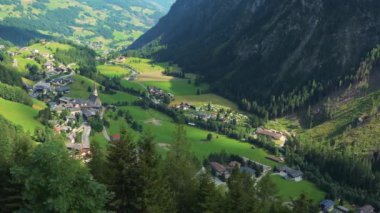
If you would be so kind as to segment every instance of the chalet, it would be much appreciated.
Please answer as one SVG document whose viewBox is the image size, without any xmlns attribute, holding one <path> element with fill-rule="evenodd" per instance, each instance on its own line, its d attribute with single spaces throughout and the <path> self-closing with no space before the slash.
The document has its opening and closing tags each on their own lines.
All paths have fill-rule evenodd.
<svg viewBox="0 0 380 213">
<path fill-rule="evenodd" d="M 64 86 L 56 88 L 56 92 L 61 93 L 66 93 L 70 92 L 70 87 L 66 86 Z"/>
<path fill-rule="evenodd" d="M 183 103 L 183 102 L 180 104 L 175 106 L 176 109 L 186 111 L 191 109 L 195 109 L 195 107 L 187 103 Z"/>
<path fill-rule="evenodd" d="M 54 71 L 54 64 L 51 62 L 49 61 L 45 63 L 44 66 L 44 67 L 46 70 L 52 72 L 50 71 Z"/>
<path fill-rule="evenodd" d="M 39 50 L 35 49 L 30 52 L 34 55 L 36 54 L 39 54 Z"/>
<path fill-rule="evenodd" d="M 292 180 L 296 182 L 302 181 L 302 179 L 303 173 L 301 171 L 290 168 L 286 166 L 284 166 L 277 169 L 279 171 L 280 175 L 286 179 Z"/>
<path fill-rule="evenodd" d="M 274 140 L 278 140 L 285 141 L 287 140 L 285 136 L 280 132 L 273 130 L 266 129 L 262 128 L 257 128 L 256 133 L 258 135 L 263 135 L 273 138 Z"/>
<path fill-rule="evenodd" d="M 51 91 L 51 87 L 49 83 L 40 83 L 36 85 L 33 88 L 33 93 L 45 93 Z"/>
<path fill-rule="evenodd" d="M 231 161 L 228 165 L 228 167 L 233 169 L 234 168 L 240 168 L 241 164 L 239 162 L 235 161 Z"/>
<path fill-rule="evenodd" d="M 70 115 L 74 115 L 75 116 L 77 114 L 81 114 L 82 113 L 81 108 L 77 107 L 71 107 L 73 108 L 69 108 L 70 114 Z"/>
<path fill-rule="evenodd" d="M 348 213 L 351 211 L 349 209 L 343 206 L 340 206 L 340 205 L 336 207 L 335 210 L 336 213 Z"/>
<path fill-rule="evenodd" d="M 334 202 L 331 200 L 324 200 L 320 202 L 320 207 L 321 211 L 325 213 L 328 212 L 332 212 L 334 209 Z"/>
<path fill-rule="evenodd" d="M 85 108 L 87 109 L 83 109 L 82 112 L 85 118 L 87 118 L 87 119 L 96 115 L 98 111 L 97 110 L 88 108 L 89 109 Z"/>
<path fill-rule="evenodd" d="M 224 166 L 217 162 L 210 162 L 210 165 L 212 170 L 215 174 L 217 176 L 224 176 L 225 172 L 226 172 L 226 168 Z"/>
<path fill-rule="evenodd" d="M 252 178 L 256 176 L 256 171 L 254 169 L 247 167 L 240 167 L 240 172 L 243 173 L 247 173 Z"/>
<path fill-rule="evenodd" d="M 361 206 L 363 207 L 358 208 L 358 211 L 356 212 L 361 213 L 374 213 L 375 211 L 374 207 L 370 205 L 366 204 L 368 205 Z"/>
<path fill-rule="evenodd" d="M 115 134 L 111 136 L 111 141 L 114 142 L 120 141 L 121 137 L 121 135 L 119 134 Z"/>
<path fill-rule="evenodd" d="M 278 157 L 270 155 L 271 156 L 267 156 L 266 158 L 275 162 L 282 163 L 285 161 L 283 157 Z"/>
</svg>

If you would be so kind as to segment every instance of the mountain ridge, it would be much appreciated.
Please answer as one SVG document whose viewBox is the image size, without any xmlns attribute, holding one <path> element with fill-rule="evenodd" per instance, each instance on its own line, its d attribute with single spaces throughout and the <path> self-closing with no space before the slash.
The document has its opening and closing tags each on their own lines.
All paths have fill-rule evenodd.
<svg viewBox="0 0 380 213">
<path fill-rule="evenodd" d="M 152 55 L 158 60 L 170 60 L 183 66 L 185 71 L 197 71 L 206 76 L 207 80 L 213 84 L 214 90 L 236 101 L 242 102 L 245 98 L 250 102 L 254 101 L 267 108 L 274 108 L 273 104 L 280 99 L 302 99 L 301 103 L 294 104 L 300 106 L 314 101 L 332 90 L 342 81 L 348 85 L 363 59 L 380 41 L 380 28 L 377 24 L 378 16 L 376 10 L 380 8 L 380 4 L 373 0 L 363 2 L 355 0 L 330 2 L 322 0 L 314 1 L 306 1 L 296 0 L 289 3 L 277 0 L 252 0 L 246 1 L 236 0 L 227 2 L 219 1 L 212 2 L 200 0 L 195 1 L 179 0 L 173 6 L 170 12 L 160 20 L 158 24 L 131 45 L 129 49 L 139 49 L 155 42 L 164 47 Z M 292 104 L 285 100 L 278 105 L 285 105 L 281 111 L 290 111 Z M 307 90 L 308 96 L 303 97 L 303 90 Z M 275 96 L 276 101 L 271 101 L 271 95 Z M 272 115 L 276 110 L 271 109 Z"/>
</svg>

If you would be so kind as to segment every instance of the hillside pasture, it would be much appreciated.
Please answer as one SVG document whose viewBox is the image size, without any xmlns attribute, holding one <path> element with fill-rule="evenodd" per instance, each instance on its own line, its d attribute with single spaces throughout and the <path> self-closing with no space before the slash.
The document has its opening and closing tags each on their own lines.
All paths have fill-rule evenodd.
<svg viewBox="0 0 380 213">
<path fill-rule="evenodd" d="M 0 114 L 8 120 L 17 125 L 21 126 L 24 130 L 29 131 L 33 133 L 35 129 L 39 127 L 43 127 L 43 125 L 35 119 L 38 114 L 38 110 L 35 109 L 31 107 L 18 103 L 5 100 L 1 98 L 0 99 Z"/>
<path fill-rule="evenodd" d="M 292 199 L 296 199 L 300 197 L 301 194 L 305 194 L 308 198 L 312 199 L 314 203 L 318 203 L 325 198 L 325 193 L 319 189 L 316 185 L 306 180 L 302 180 L 301 182 L 295 182 L 290 180 L 286 180 L 282 177 L 278 175 L 271 175 L 270 178 L 273 183 L 277 186 L 278 191 L 277 196 L 278 196 L 284 201 L 291 201 Z"/>
<path fill-rule="evenodd" d="M 201 160 L 208 156 L 209 154 L 219 152 L 223 150 L 227 151 L 229 153 L 235 154 L 247 157 L 253 160 L 272 166 L 277 165 L 275 162 L 266 159 L 267 153 L 261 149 L 252 149 L 252 145 L 234 140 L 218 134 L 214 133 L 214 139 L 210 142 L 206 141 L 206 136 L 210 132 L 193 127 L 185 126 L 188 140 L 191 144 L 191 151 Z M 134 106 L 126 106 L 121 108 L 124 110 L 128 110 L 134 119 L 136 121 L 143 126 L 143 130 L 150 131 L 155 137 L 155 142 L 158 144 L 171 144 L 173 140 L 172 136 L 176 126 L 173 120 L 169 117 L 161 113 L 151 109 L 147 110 Z M 131 130 L 129 126 L 123 118 L 119 118 L 115 120 L 109 118 L 111 125 L 109 129 L 110 134 L 114 134 L 119 133 L 122 127 L 127 127 L 128 132 L 134 135 L 138 135 L 135 131 Z M 110 118 L 115 118 L 115 113 L 108 111 L 106 116 Z"/>
<path fill-rule="evenodd" d="M 121 66 L 113 65 L 99 65 L 101 66 L 97 66 L 98 71 L 103 75 L 107 76 L 108 77 L 125 77 L 129 75 L 130 71 L 130 70 Z"/>
</svg>

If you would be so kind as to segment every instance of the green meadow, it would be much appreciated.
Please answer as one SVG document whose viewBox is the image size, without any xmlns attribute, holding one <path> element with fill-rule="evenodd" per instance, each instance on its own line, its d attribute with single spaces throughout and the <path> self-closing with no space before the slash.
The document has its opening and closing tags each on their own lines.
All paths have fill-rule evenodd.
<svg viewBox="0 0 380 213">
<path fill-rule="evenodd" d="M 277 187 L 278 193 L 277 195 L 284 201 L 288 201 L 292 199 L 298 199 L 301 194 L 305 194 L 306 195 L 316 203 L 319 202 L 324 199 L 325 195 L 325 193 L 319 189 L 316 185 L 306 180 L 302 180 L 301 182 L 295 182 L 290 180 L 286 180 L 282 177 L 278 175 L 271 175 L 270 178 L 273 181 Z"/>
<path fill-rule="evenodd" d="M 209 132 L 204 130 L 188 126 L 186 128 L 188 140 L 191 144 L 192 150 L 196 156 L 200 159 L 206 158 L 209 154 L 224 150 L 230 153 L 244 156 L 256 161 L 272 166 L 277 165 L 276 163 L 266 159 L 267 153 L 261 149 L 252 149 L 252 145 L 234 140 L 218 134 L 214 133 L 214 139 L 210 142 L 205 141 L 206 137 Z M 143 126 L 144 130 L 150 131 L 155 137 L 155 141 L 160 148 L 164 144 L 172 144 L 172 136 L 176 125 L 171 118 L 161 113 L 151 109 L 145 110 L 136 106 L 126 106 L 121 108 L 124 110 L 128 110 L 134 119 Z M 105 114 L 111 125 L 109 129 L 108 128 L 110 134 L 114 134 L 119 133 L 121 128 L 125 127 L 134 134 L 137 135 L 137 133 L 130 129 L 123 118 L 113 119 L 115 116 L 114 112 L 109 111 Z"/>
<path fill-rule="evenodd" d="M 195 86 L 194 84 L 189 84 L 187 79 L 172 79 L 174 80 L 166 81 L 154 81 L 140 82 L 143 84 L 147 86 L 153 86 L 159 88 L 160 88 L 165 91 L 173 94 L 177 96 L 195 95 L 197 94 L 197 90 L 203 91 L 208 90 L 208 86 L 207 84 L 203 84 L 199 86 Z"/>
<path fill-rule="evenodd" d="M 127 76 L 130 72 L 130 70 L 121 66 L 113 65 L 99 65 L 101 66 L 97 66 L 98 71 L 103 75 L 107 76 L 108 77 L 123 77 Z"/>
<path fill-rule="evenodd" d="M 38 127 L 42 127 L 44 126 L 35 119 L 38 114 L 38 110 L 34 109 L 33 108 L 19 103 L 13 102 L 0 98 L 0 114 L 8 120 L 17 125 L 21 126 L 24 130 L 29 131 L 33 133 L 36 128 Z"/>
<path fill-rule="evenodd" d="M 165 63 L 156 63 L 151 60 L 151 59 L 140 58 L 132 57 L 128 57 L 124 63 L 126 64 L 137 71 L 142 73 L 149 72 L 161 72 L 165 71 Z"/>
</svg>

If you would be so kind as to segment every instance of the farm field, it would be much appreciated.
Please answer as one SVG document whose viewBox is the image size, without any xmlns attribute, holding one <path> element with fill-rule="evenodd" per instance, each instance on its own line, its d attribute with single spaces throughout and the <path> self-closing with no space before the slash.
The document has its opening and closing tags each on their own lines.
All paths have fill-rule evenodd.
<svg viewBox="0 0 380 213">
<path fill-rule="evenodd" d="M 140 58 L 132 57 L 128 57 L 125 61 L 124 63 L 137 71 L 142 73 L 151 72 L 161 72 L 165 71 L 165 66 L 169 66 L 165 63 L 156 63 L 154 62 L 150 59 Z"/>
<path fill-rule="evenodd" d="M 42 127 L 44 126 L 35 119 L 38 113 L 38 110 L 34 109 L 33 108 L 19 103 L 13 102 L 0 98 L 0 114 L 8 120 L 17 125 L 20 125 L 26 131 L 30 131 L 32 134 L 36 128 L 38 127 Z"/>
<path fill-rule="evenodd" d="M 224 150 L 230 153 L 236 154 L 250 158 L 253 160 L 272 166 L 277 165 L 276 163 L 265 158 L 267 155 L 265 151 L 261 149 L 252 149 L 250 144 L 237 141 L 218 134 L 214 133 L 214 139 L 210 142 L 206 142 L 206 136 L 210 132 L 189 126 L 186 126 L 187 135 L 188 139 L 192 146 L 192 150 L 199 159 L 202 159 L 206 157 L 210 154 Z M 128 111 L 137 122 L 143 126 L 144 130 L 152 132 L 155 137 L 155 140 L 158 145 L 169 144 L 172 142 L 172 138 L 173 132 L 176 126 L 171 118 L 161 113 L 151 109 L 147 110 L 134 106 L 128 106 L 120 108 L 127 111 Z M 109 129 L 110 134 L 120 133 L 119 132 L 122 126 L 128 127 L 128 124 L 121 118 L 117 120 L 109 119 L 111 126 Z M 114 112 L 108 112 L 106 116 L 114 117 Z M 132 131 L 128 128 L 129 131 Z"/>
<path fill-rule="evenodd" d="M 129 76 L 127 75 L 131 72 L 128 69 L 121 66 L 113 65 L 99 65 L 101 66 L 97 66 L 98 71 L 103 75 L 107 76 L 108 77 L 122 77 Z"/>
<path fill-rule="evenodd" d="M 278 196 L 285 201 L 288 201 L 292 199 L 297 199 L 301 194 L 305 194 L 306 195 L 316 203 L 324 199 L 325 195 L 325 193 L 319 189 L 318 189 L 316 185 L 306 180 L 302 180 L 301 182 L 296 182 L 288 180 L 283 179 L 281 176 L 277 175 L 271 175 L 270 178 L 275 184 L 277 186 L 278 192 Z"/>
</svg>

